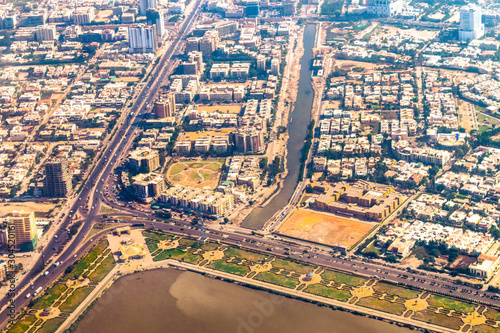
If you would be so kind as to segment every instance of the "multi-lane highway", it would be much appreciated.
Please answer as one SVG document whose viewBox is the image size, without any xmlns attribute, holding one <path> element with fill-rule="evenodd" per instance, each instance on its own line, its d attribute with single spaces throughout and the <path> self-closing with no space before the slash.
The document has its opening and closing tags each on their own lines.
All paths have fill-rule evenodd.
<svg viewBox="0 0 500 333">
<path fill-rule="evenodd" d="M 59 252 L 62 241 L 66 236 L 66 232 L 57 231 L 58 237 L 51 239 L 40 257 L 31 270 L 19 283 L 16 288 L 17 296 L 12 299 L 6 296 L 0 301 L 0 327 L 4 327 L 9 319 L 12 309 L 5 307 L 13 302 L 16 312 L 28 302 L 26 295 L 33 292 L 29 286 L 32 280 L 34 288 L 47 286 L 51 282 L 85 250 L 90 245 L 90 241 L 82 244 L 98 213 L 103 196 L 104 181 L 108 178 L 122 153 L 134 137 L 133 133 L 147 110 L 147 106 L 153 102 L 156 94 L 166 76 L 171 71 L 172 56 L 178 54 L 182 46 L 182 42 L 190 32 L 201 7 L 201 0 L 197 0 L 191 11 L 183 22 L 177 37 L 170 42 L 170 46 L 152 71 L 141 92 L 127 115 L 123 116 L 117 125 L 117 129 L 114 136 L 101 154 L 80 192 L 75 199 L 69 212 L 59 225 L 60 231 L 70 226 L 78 211 L 83 218 L 83 224 L 78 233 L 58 258 L 54 259 Z M 49 275 L 35 275 L 49 258 L 62 263 L 58 266 L 48 267 Z M 90 211 L 83 211 L 80 206 L 84 207 L 88 198 Z M 19 292 L 27 286 L 29 287 L 23 292 Z"/>
</svg>

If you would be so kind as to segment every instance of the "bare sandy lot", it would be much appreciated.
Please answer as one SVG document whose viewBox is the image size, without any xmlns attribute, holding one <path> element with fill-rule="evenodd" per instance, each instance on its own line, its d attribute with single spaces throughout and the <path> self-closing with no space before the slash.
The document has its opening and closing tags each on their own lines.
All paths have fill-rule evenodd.
<svg viewBox="0 0 500 333">
<path fill-rule="evenodd" d="M 0 217 L 4 217 L 10 214 L 16 210 L 21 210 L 34 211 L 39 216 L 45 214 L 55 207 L 55 205 L 50 203 L 46 203 L 24 202 L 14 202 L 12 203 L 0 203 Z"/>
<path fill-rule="evenodd" d="M 198 111 L 203 112 L 201 111 L 205 111 L 209 113 L 215 112 L 224 113 L 239 114 L 242 108 L 241 105 L 225 105 L 205 106 L 200 106 L 202 105 L 198 106 Z"/>
<path fill-rule="evenodd" d="M 351 220 L 330 214 L 322 213 L 306 209 L 299 209 L 292 214 L 279 229 L 280 233 L 290 236 L 329 245 L 341 245 L 350 248 L 365 236 L 374 226 L 374 224 Z"/>
</svg>

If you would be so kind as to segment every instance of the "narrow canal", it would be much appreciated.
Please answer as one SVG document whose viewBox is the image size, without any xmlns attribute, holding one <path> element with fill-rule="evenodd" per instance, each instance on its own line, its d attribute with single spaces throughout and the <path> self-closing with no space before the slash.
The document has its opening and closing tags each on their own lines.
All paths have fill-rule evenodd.
<svg viewBox="0 0 500 333">
<path fill-rule="evenodd" d="M 293 121 L 288 126 L 289 140 L 287 146 L 287 163 L 288 173 L 278 194 L 263 208 L 258 207 L 254 209 L 250 215 L 243 221 L 242 226 L 251 229 L 261 229 L 265 222 L 269 219 L 280 209 L 284 207 L 289 201 L 297 185 L 300 165 L 301 151 L 304 145 L 304 141 L 310 119 L 314 95 L 311 77 L 311 63 L 313 56 L 312 48 L 314 47 L 316 31 L 316 25 L 310 24 L 305 27 L 303 38 L 304 54 L 300 61 L 301 68 L 296 101 L 294 105 L 294 109 L 290 116 Z"/>
</svg>

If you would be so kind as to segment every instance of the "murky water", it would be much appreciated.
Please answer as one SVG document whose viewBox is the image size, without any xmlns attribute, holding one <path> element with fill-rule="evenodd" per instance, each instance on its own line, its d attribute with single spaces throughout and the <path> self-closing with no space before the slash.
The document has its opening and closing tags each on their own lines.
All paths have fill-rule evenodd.
<svg viewBox="0 0 500 333">
<path fill-rule="evenodd" d="M 119 279 L 92 308 L 79 325 L 77 331 L 93 333 L 97 332 L 116 333 L 140 332 L 149 333 L 191 333 L 195 332 L 206 333 L 268 333 L 301 333 L 305 332 L 354 333 L 406 333 L 410 330 L 376 320 L 318 306 L 305 302 L 271 294 L 230 283 L 212 279 L 192 272 L 182 272 L 171 269 L 162 269 L 133 274 Z"/>
<path fill-rule="evenodd" d="M 296 101 L 294 104 L 294 109 L 290 116 L 294 121 L 288 125 L 289 140 L 287 144 L 287 163 L 288 173 L 284 181 L 280 192 L 263 208 L 255 208 L 249 216 L 242 222 L 242 226 L 251 229 L 261 229 L 265 222 L 269 219 L 280 209 L 287 205 L 297 185 L 300 165 L 301 151 L 303 147 L 308 125 L 310 120 L 314 94 L 312 84 L 310 67 L 313 56 L 312 49 L 314 46 L 316 30 L 316 25 L 312 24 L 306 26 L 303 36 L 304 53 L 300 61 L 301 68 Z"/>
</svg>

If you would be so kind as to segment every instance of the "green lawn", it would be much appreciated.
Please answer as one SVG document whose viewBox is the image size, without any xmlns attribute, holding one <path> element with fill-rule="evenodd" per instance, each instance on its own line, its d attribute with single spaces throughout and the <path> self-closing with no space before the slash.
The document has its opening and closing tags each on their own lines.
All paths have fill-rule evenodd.
<svg viewBox="0 0 500 333">
<path fill-rule="evenodd" d="M 310 285 L 303 291 L 305 292 L 320 296 L 329 298 L 337 300 L 344 302 L 347 302 L 351 296 L 351 294 L 347 291 L 339 290 L 335 288 L 332 288 L 328 287 L 318 284 L 313 284 L 315 285 Z"/>
<path fill-rule="evenodd" d="M 25 315 L 12 326 L 8 331 L 10 333 L 22 333 L 27 332 L 28 328 L 34 323 L 38 320 L 34 316 L 30 315 Z"/>
<path fill-rule="evenodd" d="M 498 333 L 500 332 L 500 328 L 495 328 L 488 325 L 477 325 L 479 326 L 474 326 L 471 332 L 474 333 Z"/>
<path fill-rule="evenodd" d="M 219 248 L 220 246 L 220 244 L 210 242 L 206 242 L 200 247 L 205 251 L 213 251 Z"/>
<path fill-rule="evenodd" d="M 154 253 L 158 248 L 158 241 L 150 238 L 145 238 L 146 244 L 150 253 Z"/>
<path fill-rule="evenodd" d="M 91 292 L 94 288 L 92 287 L 82 287 L 84 288 L 79 288 L 74 291 L 73 292 L 71 296 L 60 306 L 60 310 L 63 312 L 73 312 L 84 300 Z"/>
<path fill-rule="evenodd" d="M 217 261 L 211 262 L 210 264 L 206 266 L 206 267 L 233 274 L 237 275 L 242 276 L 246 275 L 250 270 L 247 266 L 243 266 L 232 263 L 225 262 L 224 260 L 219 260 Z"/>
<path fill-rule="evenodd" d="M 104 259 L 96 270 L 89 275 L 90 280 L 99 282 L 100 281 L 113 269 L 116 264 L 112 254 L 111 254 L 104 258 Z"/>
<path fill-rule="evenodd" d="M 273 272 L 262 272 L 257 275 L 253 278 L 256 280 L 267 282 L 277 285 L 289 288 L 295 288 L 300 283 L 298 279 L 272 273 Z"/>
<path fill-rule="evenodd" d="M 98 243 L 90 252 L 79 261 L 73 271 L 65 276 L 65 279 L 71 279 L 80 277 L 82 274 L 98 256 L 100 254 L 107 248 L 109 244 L 107 240 L 104 239 Z"/>
<path fill-rule="evenodd" d="M 64 322 L 65 318 L 61 318 L 57 317 L 56 318 L 50 319 L 45 322 L 37 332 L 42 333 L 51 333 L 55 332 L 60 325 Z"/>
<path fill-rule="evenodd" d="M 310 272 L 314 270 L 315 268 L 314 266 L 306 265 L 298 263 L 288 260 L 278 259 L 278 258 L 272 262 L 272 266 L 277 268 L 281 268 L 287 271 L 293 271 L 299 274 L 305 274 Z"/>
<path fill-rule="evenodd" d="M 189 247 L 191 247 L 196 244 L 197 246 L 199 242 L 195 240 L 190 239 L 186 239 L 184 238 L 179 240 L 179 244 L 182 245 Z"/>
<path fill-rule="evenodd" d="M 420 293 L 416 291 L 401 287 L 390 284 L 379 282 L 373 286 L 374 290 L 383 293 L 385 293 L 391 296 L 397 296 L 402 298 L 409 299 L 417 298 Z"/>
<path fill-rule="evenodd" d="M 427 300 L 429 304 L 439 307 L 443 307 L 447 309 L 451 309 L 457 311 L 467 313 L 472 312 L 476 306 L 476 305 L 469 303 L 464 302 L 441 296 L 435 295 L 431 295 Z"/>
<path fill-rule="evenodd" d="M 227 257 L 235 257 L 241 259 L 245 259 L 252 262 L 258 262 L 264 260 L 265 260 L 266 256 L 262 254 L 246 251 L 244 250 L 231 247 L 228 247 L 224 252 Z"/>
<path fill-rule="evenodd" d="M 488 308 L 486 312 L 484 313 L 485 317 L 491 320 L 497 321 L 500 320 L 500 311 L 496 310 L 497 309 Z"/>
<path fill-rule="evenodd" d="M 146 238 L 150 238 L 154 240 L 160 241 L 171 240 L 175 237 L 171 235 L 163 233 L 164 232 L 159 232 L 143 231 L 143 236 Z"/>
<path fill-rule="evenodd" d="M 191 253 L 176 249 L 171 249 L 169 250 L 165 250 L 163 251 L 155 257 L 154 257 L 153 261 L 159 261 L 167 259 L 173 259 L 193 264 L 197 264 L 201 261 L 202 257 L 198 255 L 195 255 Z"/>
<path fill-rule="evenodd" d="M 398 315 L 402 315 L 406 309 L 405 305 L 398 303 L 392 303 L 386 300 L 382 300 L 372 297 L 366 297 L 361 299 L 355 304 L 357 305 L 389 313 Z"/>
<path fill-rule="evenodd" d="M 46 295 L 43 295 L 36 303 L 33 307 L 35 309 L 42 309 L 48 306 L 51 306 L 54 302 L 67 288 L 64 284 L 58 283 L 48 290 Z"/>
<path fill-rule="evenodd" d="M 419 311 L 414 314 L 411 318 L 417 320 L 425 322 L 436 325 L 441 326 L 455 330 L 457 330 L 463 325 L 463 321 L 461 319 L 454 317 L 449 317 L 443 314 L 437 314 L 433 312 L 427 311 Z"/>
<path fill-rule="evenodd" d="M 170 175 L 176 175 L 178 174 L 186 168 L 187 167 L 183 164 L 177 163 L 170 167 Z"/>
<path fill-rule="evenodd" d="M 352 286 L 360 286 L 364 284 L 367 280 L 367 279 L 361 277 L 328 270 L 326 270 L 321 274 L 323 279 L 329 281 L 334 281 L 341 284 L 344 284 Z"/>
<path fill-rule="evenodd" d="M 491 129 L 500 126 L 500 119 L 486 115 L 482 113 L 478 113 L 477 116 L 478 123 L 479 127 L 478 132 L 483 132 Z"/>
</svg>

